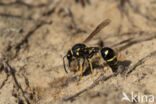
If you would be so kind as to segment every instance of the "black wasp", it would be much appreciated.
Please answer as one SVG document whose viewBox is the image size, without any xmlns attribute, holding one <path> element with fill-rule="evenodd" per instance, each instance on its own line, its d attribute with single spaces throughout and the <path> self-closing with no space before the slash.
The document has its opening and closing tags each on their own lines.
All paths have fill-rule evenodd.
<svg viewBox="0 0 156 104">
<path fill-rule="evenodd" d="M 64 55 L 64 59 L 66 56 L 68 60 L 68 65 L 70 68 L 71 64 L 70 66 L 72 59 L 73 61 L 73 58 L 77 59 L 78 65 L 76 69 L 79 70 L 79 67 L 81 72 L 81 77 L 82 75 L 84 66 L 85 60 L 87 60 L 89 64 L 91 71 L 92 73 L 93 71 L 93 69 L 91 61 L 89 59 L 95 54 L 99 52 L 99 48 L 95 47 L 88 47 L 84 44 L 83 43 L 79 43 L 79 44 L 74 45 L 71 50 L 70 49 L 65 57 Z M 82 66 L 80 67 L 79 62 L 80 64 L 80 58 L 84 59 L 83 60 Z M 67 71 L 65 65 L 65 61 L 63 61 L 64 63 L 64 67 L 66 73 Z"/>
<path fill-rule="evenodd" d="M 114 50 L 110 49 L 112 48 L 105 47 L 101 49 L 101 51 L 99 47 L 87 47 L 84 43 L 88 42 L 90 40 L 99 32 L 106 26 L 111 22 L 109 21 L 111 20 L 107 19 L 105 20 L 97 26 L 91 34 L 87 37 L 83 43 L 76 44 L 71 48 L 73 49 L 68 50 L 67 55 L 66 54 L 63 58 L 64 69 L 66 73 L 68 73 L 66 69 L 65 62 L 65 57 L 67 57 L 68 61 L 68 65 L 70 68 L 72 60 L 75 59 L 77 60 L 77 63 L 78 65 L 76 69 L 81 71 L 81 77 L 83 73 L 84 64 L 86 60 L 88 61 L 90 68 L 91 72 L 93 72 L 93 68 L 92 63 L 90 60 L 96 53 L 101 52 L 102 58 L 103 56 L 103 58 L 106 62 L 112 69 L 116 66 L 117 62 L 117 58 L 115 54 Z M 82 66 L 80 68 L 80 58 L 84 59 L 83 60 Z"/>
</svg>

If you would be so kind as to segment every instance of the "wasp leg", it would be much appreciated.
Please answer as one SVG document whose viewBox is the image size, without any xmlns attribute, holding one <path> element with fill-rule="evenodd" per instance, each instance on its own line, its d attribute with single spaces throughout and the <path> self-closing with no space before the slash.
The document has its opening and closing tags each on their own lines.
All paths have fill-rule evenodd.
<svg viewBox="0 0 156 104">
<path fill-rule="evenodd" d="M 80 59 L 77 59 L 77 61 L 76 72 L 79 71 L 80 65 Z"/>
<path fill-rule="evenodd" d="M 80 67 L 79 66 L 78 64 L 76 67 L 76 73 L 78 71 Z"/>
<path fill-rule="evenodd" d="M 83 58 L 83 62 L 81 67 L 80 68 L 80 80 L 83 74 L 83 71 L 85 62 L 85 58 Z"/>
<path fill-rule="evenodd" d="M 93 67 L 91 61 L 88 59 L 87 58 L 90 68 L 92 75 L 93 73 Z"/>
<path fill-rule="evenodd" d="M 81 65 L 80 70 L 80 80 L 83 74 L 83 67 Z"/>
</svg>

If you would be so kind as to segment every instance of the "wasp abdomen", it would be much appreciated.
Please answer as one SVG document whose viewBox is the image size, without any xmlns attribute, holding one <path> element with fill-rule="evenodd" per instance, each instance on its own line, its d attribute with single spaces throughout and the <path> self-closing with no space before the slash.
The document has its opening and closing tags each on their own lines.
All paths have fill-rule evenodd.
<svg viewBox="0 0 156 104">
<path fill-rule="evenodd" d="M 112 69 L 113 73 L 115 69 L 116 71 L 117 63 L 117 57 L 114 50 L 110 48 L 106 47 L 101 50 L 101 54 L 103 58 Z"/>
</svg>

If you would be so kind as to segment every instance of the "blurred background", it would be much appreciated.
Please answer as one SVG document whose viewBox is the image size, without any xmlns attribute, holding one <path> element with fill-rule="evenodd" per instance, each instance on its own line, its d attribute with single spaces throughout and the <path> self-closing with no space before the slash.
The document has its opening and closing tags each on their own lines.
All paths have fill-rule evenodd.
<svg viewBox="0 0 156 104">
<path fill-rule="evenodd" d="M 116 103 L 125 104 L 130 104 L 130 102 L 121 100 L 122 96 L 122 91 L 129 95 L 133 92 L 136 94 L 145 95 L 152 95 L 156 97 L 156 53 L 156 0 L 0 0 L 0 63 L 1 61 L 0 70 L 0 104 L 59 104 L 65 103 L 70 104 L 96 104 L 94 103 L 103 104 L 112 104 Z M 81 43 L 96 27 L 100 23 L 106 19 L 110 19 L 112 22 L 85 45 L 90 46 L 94 46 L 109 47 L 117 49 L 122 57 L 129 62 L 125 70 L 125 74 L 107 78 L 92 88 L 91 87 L 80 94 L 80 95 L 66 101 L 61 99 L 69 97 L 85 89 L 101 76 L 108 76 L 112 74 L 111 68 L 102 66 L 94 69 L 94 73 L 83 76 L 81 80 L 77 80 L 78 73 L 72 73 L 66 74 L 64 71 L 62 59 L 72 47 L 75 43 Z M 99 63 L 103 64 L 103 59 Z M 142 103 L 148 103 L 147 101 Z"/>
</svg>

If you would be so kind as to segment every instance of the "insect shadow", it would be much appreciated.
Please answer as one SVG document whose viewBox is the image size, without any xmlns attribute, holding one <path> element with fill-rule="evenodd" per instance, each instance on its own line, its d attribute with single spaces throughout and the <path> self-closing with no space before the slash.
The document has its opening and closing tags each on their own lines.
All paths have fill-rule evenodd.
<svg viewBox="0 0 156 104">
<path fill-rule="evenodd" d="M 118 61 L 118 67 L 121 66 L 122 66 L 123 69 L 119 69 L 120 68 L 115 69 L 117 73 L 117 70 L 121 70 L 120 71 L 121 74 L 125 72 L 126 72 L 126 71 L 129 67 L 131 63 L 131 61 L 129 60 L 125 60 L 121 61 Z M 104 68 L 105 66 L 109 66 L 107 64 L 103 65 L 99 65 L 98 62 L 95 61 L 91 64 L 93 65 L 93 69 L 96 70 L 100 70 Z M 86 76 L 92 73 L 91 72 L 91 71 L 89 66 L 88 66 L 83 73 L 84 74 L 81 76 Z"/>
</svg>

